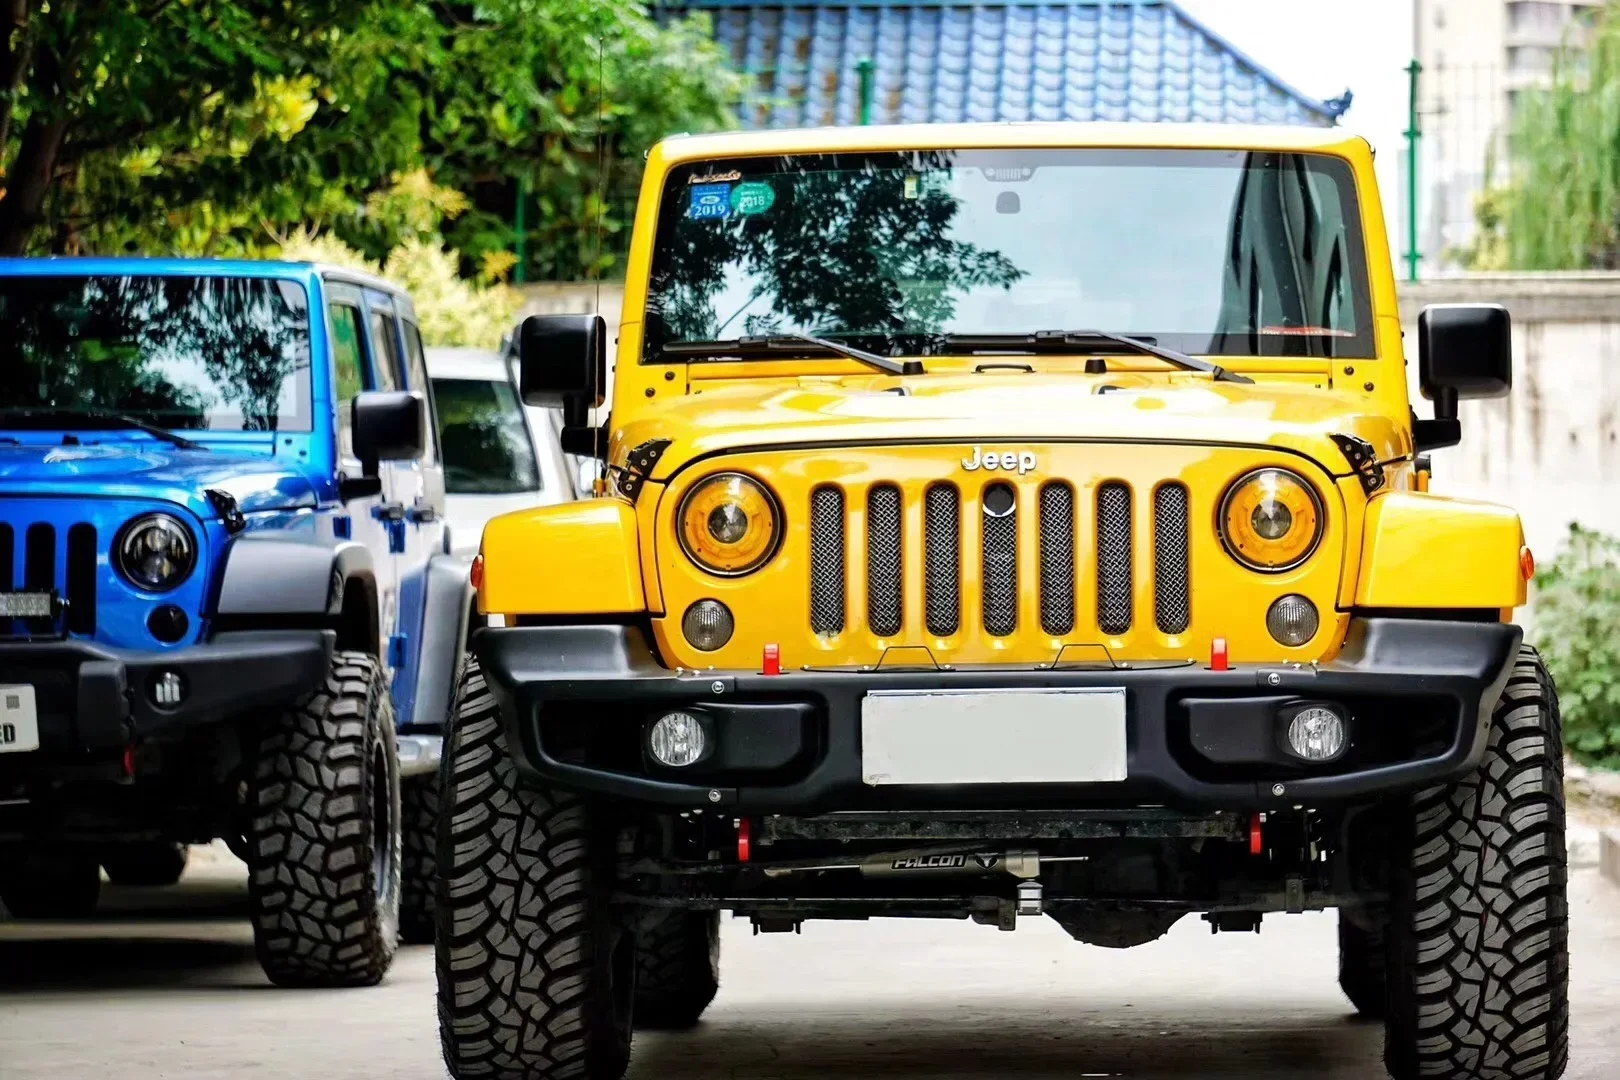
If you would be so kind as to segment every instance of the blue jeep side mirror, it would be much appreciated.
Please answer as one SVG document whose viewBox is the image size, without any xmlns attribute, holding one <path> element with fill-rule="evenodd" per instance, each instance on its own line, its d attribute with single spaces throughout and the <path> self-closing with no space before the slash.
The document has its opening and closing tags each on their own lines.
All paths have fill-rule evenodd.
<svg viewBox="0 0 1620 1080">
<path fill-rule="evenodd" d="M 380 461 L 412 461 L 420 459 L 425 452 L 427 421 L 425 397 L 418 391 L 365 391 L 355 396 L 352 402 L 352 431 L 354 453 L 361 461 L 365 475 L 374 475 Z"/>
</svg>

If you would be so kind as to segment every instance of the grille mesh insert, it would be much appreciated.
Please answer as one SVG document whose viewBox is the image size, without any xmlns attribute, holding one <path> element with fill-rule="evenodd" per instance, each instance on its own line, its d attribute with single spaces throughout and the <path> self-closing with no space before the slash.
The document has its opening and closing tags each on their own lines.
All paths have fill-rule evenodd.
<svg viewBox="0 0 1620 1080">
<path fill-rule="evenodd" d="M 1132 575 L 1131 495 L 1129 488 L 1117 481 L 1101 485 L 1098 492 L 1098 548 L 1097 571 L 1099 628 L 1105 633 L 1121 634 L 1129 630 L 1133 620 Z"/>
<path fill-rule="evenodd" d="M 1154 568 L 1156 623 L 1160 631 L 1169 634 L 1184 633 L 1190 624 L 1189 518 L 1187 489 L 1179 484 L 1163 484 L 1155 493 L 1154 518 Z"/>
<path fill-rule="evenodd" d="M 1000 517 L 983 511 L 982 539 L 983 545 L 983 621 L 986 632 L 995 636 L 1009 636 L 1017 627 L 1017 512 L 1016 493 L 1008 484 L 994 484 L 985 489 L 984 498 L 987 505 L 994 501 L 997 489 L 1005 489 L 1004 500 L 1011 500 L 1010 508 Z"/>
<path fill-rule="evenodd" d="M 956 633 L 960 624 L 960 498 L 957 489 L 945 484 L 936 484 L 927 490 L 925 498 L 925 609 L 927 628 L 932 635 L 946 636 Z"/>
<path fill-rule="evenodd" d="M 845 521 L 843 493 L 839 489 L 823 487 L 812 493 L 810 550 L 811 608 L 811 627 L 815 633 L 830 634 L 841 632 L 845 624 Z"/>
<path fill-rule="evenodd" d="M 882 638 L 899 634 L 902 622 L 902 508 L 900 490 L 892 485 L 881 485 L 871 489 L 868 495 L 867 518 L 867 590 L 868 624 L 872 632 Z"/>
<path fill-rule="evenodd" d="M 1050 634 L 1067 634 L 1075 628 L 1075 503 L 1073 490 L 1066 484 L 1052 483 L 1041 488 L 1039 532 L 1041 617 L 1043 629 Z"/>
</svg>

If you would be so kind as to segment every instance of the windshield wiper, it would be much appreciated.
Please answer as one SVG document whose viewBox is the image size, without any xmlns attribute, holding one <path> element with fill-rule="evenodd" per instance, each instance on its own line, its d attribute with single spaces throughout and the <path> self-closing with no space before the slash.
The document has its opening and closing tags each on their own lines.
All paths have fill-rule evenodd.
<svg viewBox="0 0 1620 1080">
<path fill-rule="evenodd" d="M 660 353 L 667 356 L 711 357 L 731 355 L 750 356 L 789 352 L 803 352 L 806 345 L 862 362 L 887 373 L 899 375 L 920 375 L 925 373 L 922 363 L 916 360 L 900 361 L 818 336 L 789 332 L 763 336 L 748 336 L 724 340 L 671 342 L 661 346 Z"/>
<path fill-rule="evenodd" d="M 1103 330 L 1085 329 L 1037 331 L 1030 333 L 974 334 L 946 334 L 935 340 L 934 347 L 945 351 L 966 352 L 981 350 L 1040 352 L 1063 352 L 1112 346 L 1161 359 L 1185 370 L 1209 373 L 1215 380 L 1251 384 L 1251 379 L 1229 371 L 1217 364 L 1156 344 L 1151 338 L 1135 337 Z"/>
<path fill-rule="evenodd" d="M 23 408 L 0 411 L 0 427 L 12 418 L 20 417 L 25 419 L 46 421 L 53 425 L 70 426 L 85 418 L 114 423 L 130 430 L 137 430 L 183 449 L 207 451 L 209 447 L 159 427 L 126 415 L 102 410 L 48 409 Z"/>
</svg>

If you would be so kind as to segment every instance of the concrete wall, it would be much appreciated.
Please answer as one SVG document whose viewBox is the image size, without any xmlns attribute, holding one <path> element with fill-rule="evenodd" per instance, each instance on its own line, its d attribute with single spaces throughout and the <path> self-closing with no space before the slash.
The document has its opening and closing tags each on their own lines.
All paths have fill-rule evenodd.
<svg viewBox="0 0 1620 1080">
<path fill-rule="evenodd" d="M 1434 452 L 1434 490 L 1513 505 L 1524 519 L 1528 540 L 1543 562 L 1554 554 L 1571 519 L 1620 534 L 1620 274 L 1475 275 L 1402 286 L 1402 317 L 1407 329 L 1409 383 L 1418 414 L 1429 415 L 1429 405 L 1418 396 L 1415 332 L 1418 311 L 1429 302 L 1501 302 L 1509 308 L 1514 322 L 1516 383 L 1511 398 L 1462 404 L 1463 440 L 1459 447 Z M 521 287 L 529 301 L 525 313 L 598 311 L 598 289 L 590 283 L 546 283 Z M 615 333 L 622 307 L 622 286 L 602 284 L 599 308 Z"/>
<path fill-rule="evenodd" d="M 1521 513 L 1530 545 L 1543 563 L 1554 554 L 1571 520 L 1620 534 L 1620 273 L 1481 275 L 1404 285 L 1401 302 L 1407 345 L 1409 381 L 1418 415 L 1429 415 L 1429 405 L 1417 395 L 1416 320 L 1423 304 L 1450 302 L 1499 302 L 1509 307 L 1514 327 L 1514 391 L 1507 399 L 1462 403 L 1463 440 L 1459 447 L 1434 452 L 1434 490 L 1510 504 Z"/>
</svg>

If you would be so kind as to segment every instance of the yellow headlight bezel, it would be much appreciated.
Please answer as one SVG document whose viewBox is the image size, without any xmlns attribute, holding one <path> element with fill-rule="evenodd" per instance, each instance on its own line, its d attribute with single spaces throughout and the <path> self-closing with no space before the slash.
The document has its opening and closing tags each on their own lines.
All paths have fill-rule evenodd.
<svg viewBox="0 0 1620 1080">
<path fill-rule="evenodd" d="M 709 475 L 693 485 L 681 500 L 675 523 L 682 550 L 693 563 L 705 572 L 722 577 L 741 577 L 754 572 L 770 562 L 779 549 L 785 529 L 780 505 L 775 496 L 763 482 L 741 472 L 722 472 Z M 741 504 L 749 520 L 748 532 L 735 544 L 727 545 L 714 538 L 707 528 L 707 518 L 714 508 L 727 502 Z M 726 493 L 726 487 L 736 487 L 736 491 Z M 756 529 L 763 522 L 763 530 Z"/>
<path fill-rule="evenodd" d="M 1217 511 L 1216 532 L 1228 554 L 1238 563 L 1260 573 L 1282 573 L 1296 568 L 1308 561 L 1318 548 L 1325 532 L 1325 514 L 1323 502 L 1315 487 L 1304 477 L 1286 468 L 1268 466 L 1252 470 L 1239 477 L 1228 486 Z M 1234 524 L 1232 517 L 1234 502 L 1269 474 L 1281 477 L 1303 494 L 1310 513 L 1311 537 L 1296 553 L 1272 562 L 1264 561 L 1259 555 L 1269 545 L 1281 544 L 1281 540 L 1268 540 L 1257 533 L 1249 521 L 1239 523 L 1244 533 L 1243 537 L 1233 536 Z M 1289 507 L 1294 524 L 1285 538 L 1290 537 L 1301 524 L 1298 505 Z"/>
</svg>

